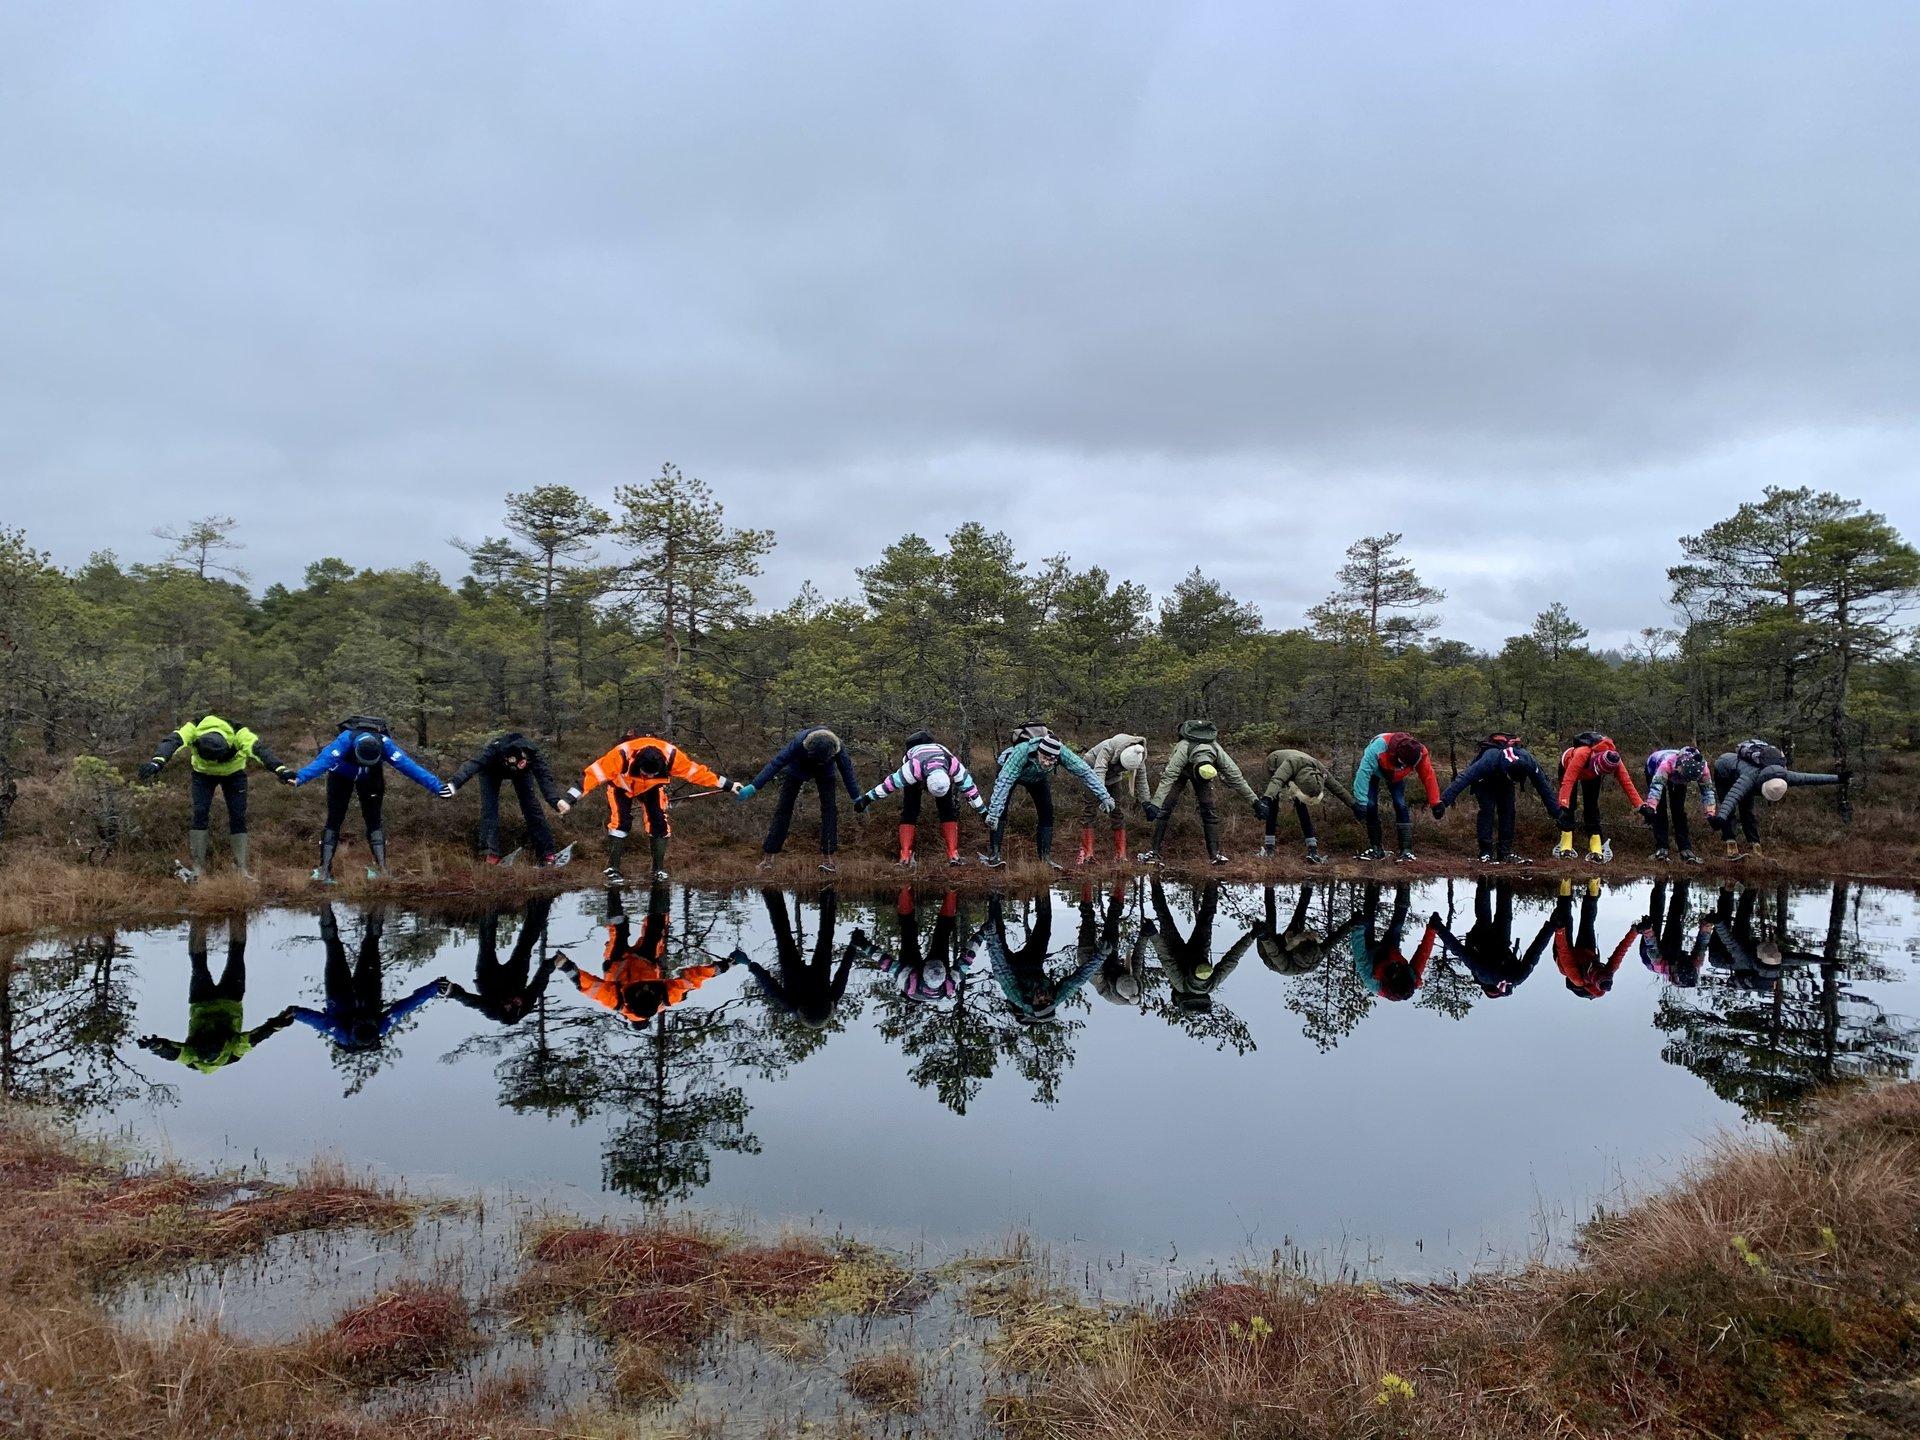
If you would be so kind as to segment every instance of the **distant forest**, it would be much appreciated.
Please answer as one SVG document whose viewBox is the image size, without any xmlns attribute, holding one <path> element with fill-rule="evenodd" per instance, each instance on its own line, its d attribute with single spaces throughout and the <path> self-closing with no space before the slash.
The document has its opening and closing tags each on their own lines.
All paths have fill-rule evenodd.
<svg viewBox="0 0 1920 1440">
<path fill-rule="evenodd" d="M 1803 765 L 1869 770 L 1875 748 L 1914 746 L 1920 733 L 1920 651 L 1907 613 L 1920 588 L 1920 557 L 1883 518 L 1831 492 L 1774 488 L 1677 544 L 1666 596 L 1647 596 L 1647 624 L 1623 652 L 1593 650 L 1579 618 L 1548 593 L 1531 627 L 1490 652 L 1444 637 L 1445 594 L 1422 581 L 1392 532 L 1354 541 L 1324 602 L 1279 624 L 1195 569 L 1157 604 L 1145 587 L 1059 555 L 1023 560 L 1007 536 L 970 522 L 939 541 L 906 534 L 859 571 L 859 592 L 833 600 L 808 589 L 781 610 L 756 609 L 752 585 L 775 534 L 732 525 L 710 488 L 669 465 L 648 482 L 617 487 L 607 507 L 558 484 L 506 496 L 497 536 L 460 543 L 455 576 L 425 558 L 407 569 L 361 570 L 339 557 L 316 558 L 297 587 L 249 588 L 237 526 L 221 515 L 160 532 L 159 559 L 132 562 L 104 550 L 72 570 L 54 565 L 21 530 L 0 528 L 0 826 L 21 778 L 93 757 L 124 764 L 179 721 L 213 711 L 254 727 L 291 756 L 351 711 L 387 714 L 403 743 L 443 758 L 508 725 L 547 737 L 570 765 L 634 726 L 657 727 L 738 766 L 802 722 L 830 723 L 873 760 L 889 759 L 919 723 L 987 760 L 1016 721 L 1035 716 L 1088 743 L 1120 729 L 1167 736 L 1184 716 L 1210 715 L 1231 744 L 1252 752 L 1290 741 L 1347 765 L 1376 731 L 1405 728 L 1429 740 L 1442 767 L 1464 763 L 1485 731 L 1517 731 L 1545 755 L 1581 728 L 1602 728 L 1632 750 L 1696 739 L 1709 752 L 1753 733 L 1772 739 Z"/>
</svg>

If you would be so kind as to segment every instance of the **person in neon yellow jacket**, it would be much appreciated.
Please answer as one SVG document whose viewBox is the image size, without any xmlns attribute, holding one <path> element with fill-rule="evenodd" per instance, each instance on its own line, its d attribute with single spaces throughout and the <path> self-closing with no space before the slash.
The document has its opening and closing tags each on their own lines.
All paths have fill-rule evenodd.
<svg viewBox="0 0 1920 1440">
<path fill-rule="evenodd" d="M 209 967 L 206 921 L 197 918 L 190 923 L 188 944 L 190 963 L 188 1023 L 185 1039 L 176 1041 L 157 1035 L 141 1036 L 137 1044 L 165 1060 L 175 1061 L 207 1075 L 243 1059 L 269 1037 L 293 1023 L 291 1008 L 283 1010 L 251 1030 L 244 1023 L 246 916 L 237 913 L 229 917 L 226 959 L 219 981 L 214 981 Z"/>
<path fill-rule="evenodd" d="M 154 778 L 178 750 L 187 749 L 191 772 L 192 815 L 189 839 L 193 878 L 200 878 L 206 870 L 212 800 L 217 789 L 225 798 L 235 869 L 250 878 L 248 826 L 248 766 L 257 763 L 274 773 L 283 783 L 294 784 L 294 771 L 279 760 L 252 729 L 236 726 L 214 713 L 199 720 L 186 722 L 163 738 L 137 772 L 141 781 Z"/>
</svg>

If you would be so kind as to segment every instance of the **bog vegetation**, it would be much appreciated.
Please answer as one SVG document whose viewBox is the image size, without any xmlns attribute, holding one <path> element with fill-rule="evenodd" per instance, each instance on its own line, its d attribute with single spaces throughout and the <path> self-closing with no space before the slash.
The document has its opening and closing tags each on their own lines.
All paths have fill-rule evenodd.
<svg viewBox="0 0 1920 1440">
<path fill-rule="evenodd" d="M 1855 771 L 1871 786 L 1874 755 L 1920 736 L 1920 655 L 1905 614 L 1920 585 L 1920 557 L 1883 518 L 1832 492 L 1775 488 L 1675 545 L 1669 594 L 1645 596 L 1646 625 L 1624 650 L 1594 650 L 1581 620 L 1547 592 L 1532 627 L 1489 652 L 1445 637 L 1445 595 L 1421 580 L 1392 532 L 1355 540 L 1322 603 L 1300 616 L 1266 617 L 1196 569 L 1165 596 L 1065 556 L 1020 557 L 1007 536 L 967 523 L 939 542 L 907 534 L 861 568 L 859 593 L 831 600 L 808 588 L 781 609 L 757 607 L 752 586 L 774 534 L 733 525 L 708 487 L 668 465 L 651 481 L 617 487 L 607 508 L 562 485 L 507 496 L 500 531 L 396 570 L 357 569 L 346 557 L 317 557 L 298 586 L 249 587 L 236 526 L 218 515 L 158 536 L 141 558 L 102 551 L 75 568 L 57 567 L 22 531 L 0 529 L 0 841 L 22 775 L 63 771 L 108 810 L 119 775 L 164 730 L 212 709 L 255 727 L 290 755 L 351 711 L 386 713 L 404 744 L 444 756 L 506 724 L 546 734 L 570 759 L 594 753 L 628 724 L 658 725 L 709 752 L 738 744 L 756 759 L 767 739 L 809 722 L 831 723 L 870 759 L 892 758 L 907 730 L 926 722 L 977 760 L 990 758 L 1016 720 L 1039 715 L 1076 740 L 1124 728 L 1161 736 L 1195 712 L 1212 716 L 1229 743 L 1255 751 L 1285 739 L 1348 766 L 1373 733 L 1402 727 L 1428 738 L 1442 767 L 1470 759 L 1475 735 L 1515 728 L 1544 752 L 1588 725 L 1641 749 L 1695 738 L 1711 752 L 1751 733 L 1771 738 L 1801 765 Z"/>
</svg>

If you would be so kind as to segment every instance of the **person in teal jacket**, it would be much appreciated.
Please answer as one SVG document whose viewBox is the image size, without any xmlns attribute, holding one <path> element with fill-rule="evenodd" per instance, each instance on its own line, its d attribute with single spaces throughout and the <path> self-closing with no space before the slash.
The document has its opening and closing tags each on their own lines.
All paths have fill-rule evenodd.
<svg viewBox="0 0 1920 1440">
<path fill-rule="evenodd" d="M 1101 779 L 1076 752 L 1040 722 L 1026 722 L 1014 730 L 1014 743 L 999 754 L 997 774 L 985 818 L 990 831 L 990 850 L 980 860 L 989 867 L 1004 867 L 1003 850 L 1007 807 L 1016 784 L 1031 796 L 1036 809 L 1036 847 L 1042 861 L 1055 870 L 1064 868 L 1052 860 L 1054 821 L 1052 777 L 1056 768 L 1063 767 L 1083 784 L 1104 814 L 1112 815 L 1116 805 Z"/>
<path fill-rule="evenodd" d="M 376 865 L 367 872 L 370 879 L 387 875 L 387 853 L 383 819 L 386 765 L 391 766 L 437 797 L 451 799 L 456 791 L 397 746 L 384 719 L 355 715 L 344 722 L 339 735 L 293 776 L 293 784 L 304 784 L 324 774 L 327 778 L 327 812 L 321 840 L 321 862 L 311 878 L 324 884 L 335 884 L 332 869 L 340 829 L 352 799 L 358 795 L 367 841 Z"/>
</svg>

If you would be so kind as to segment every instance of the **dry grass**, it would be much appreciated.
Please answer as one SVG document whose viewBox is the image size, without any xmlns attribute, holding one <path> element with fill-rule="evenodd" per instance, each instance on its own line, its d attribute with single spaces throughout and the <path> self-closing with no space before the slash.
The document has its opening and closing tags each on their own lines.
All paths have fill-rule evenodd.
<svg viewBox="0 0 1920 1440">
<path fill-rule="evenodd" d="M 909 1356 L 895 1351 L 856 1358 L 846 1367 L 842 1377 L 847 1392 L 863 1402 L 887 1413 L 909 1414 L 919 1410 L 921 1402 L 921 1378 L 919 1365 Z"/>
<path fill-rule="evenodd" d="M 1002 1398 L 1004 1420 L 1014 1435 L 1039 1437 L 1252 1436 L 1329 1440 L 1449 1434 L 1472 1440 L 1550 1435 L 1677 1437 L 1912 1433 L 1886 1428 L 1920 1409 L 1912 1386 L 1920 1347 L 1920 1085 L 1862 1091 L 1833 1101 L 1790 1142 L 1723 1147 L 1677 1187 L 1588 1227 L 1577 1264 L 1442 1288 L 1393 1291 L 1265 1274 L 1200 1290 L 1126 1325 L 1101 1357 L 1051 1371 L 1048 1384 L 1024 1396 Z"/>
<path fill-rule="evenodd" d="M 454 1364 L 481 1346 L 466 1300 L 450 1287 L 412 1284 L 394 1288 L 340 1315 L 310 1347 L 314 1361 L 332 1374 L 359 1386 L 378 1385 Z"/>
</svg>

